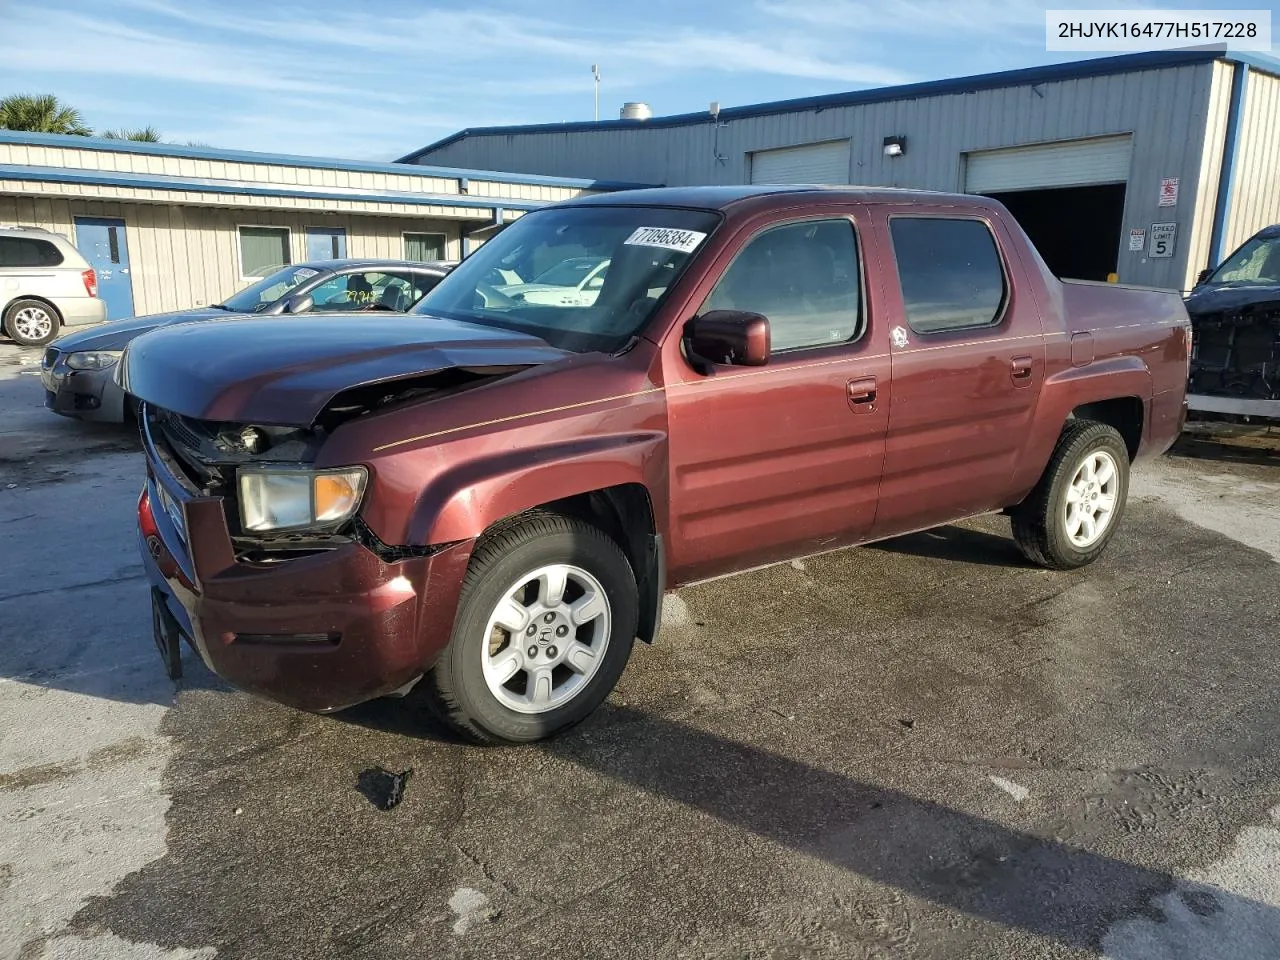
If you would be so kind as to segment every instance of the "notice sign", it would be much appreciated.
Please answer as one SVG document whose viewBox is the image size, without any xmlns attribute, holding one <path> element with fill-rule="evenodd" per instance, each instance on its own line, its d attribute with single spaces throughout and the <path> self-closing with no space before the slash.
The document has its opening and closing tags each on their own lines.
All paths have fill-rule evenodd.
<svg viewBox="0 0 1280 960">
<path fill-rule="evenodd" d="M 1165 223 L 1152 223 L 1150 230 L 1151 236 L 1148 257 L 1153 258 L 1172 258 L 1174 254 L 1174 249 L 1177 230 L 1177 222 L 1167 222 Z"/>
<path fill-rule="evenodd" d="M 1145 228 L 1136 228 L 1129 231 L 1129 238 L 1128 249 L 1132 252 L 1138 252 L 1143 250 L 1145 245 Z"/>
<path fill-rule="evenodd" d="M 1178 197 L 1179 178 L 1163 178 L 1161 182 L 1159 202 L 1159 207 L 1167 207 L 1176 206 Z"/>
</svg>

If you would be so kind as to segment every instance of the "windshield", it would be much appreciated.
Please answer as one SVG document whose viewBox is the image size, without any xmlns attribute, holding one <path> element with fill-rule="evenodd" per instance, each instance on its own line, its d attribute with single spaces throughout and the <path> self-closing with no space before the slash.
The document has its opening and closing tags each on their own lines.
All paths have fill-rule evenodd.
<svg viewBox="0 0 1280 960">
<path fill-rule="evenodd" d="M 587 206 L 546 209 L 525 215 L 488 242 L 454 269 L 413 311 L 530 333 L 563 350 L 615 352 L 642 330 L 664 295 L 684 270 L 691 256 L 720 221 L 717 213 L 653 207 Z M 609 266 L 583 287 L 577 285 L 607 261 Z M 538 280 L 522 283 L 518 277 Z"/>
<path fill-rule="evenodd" d="M 534 283 L 570 287 L 576 287 L 583 283 L 595 268 L 606 261 L 600 258 L 574 258 L 560 263 L 534 278 Z"/>
<path fill-rule="evenodd" d="M 307 267 L 291 266 L 284 268 L 226 299 L 220 306 L 236 312 L 251 313 L 259 312 L 288 294 L 305 281 L 317 275 L 319 271 Z"/>
<path fill-rule="evenodd" d="M 1238 283 L 1271 284 L 1280 283 L 1280 237 L 1253 237 L 1220 265 L 1209 279 L 1209 283 Z"/>
</svg>

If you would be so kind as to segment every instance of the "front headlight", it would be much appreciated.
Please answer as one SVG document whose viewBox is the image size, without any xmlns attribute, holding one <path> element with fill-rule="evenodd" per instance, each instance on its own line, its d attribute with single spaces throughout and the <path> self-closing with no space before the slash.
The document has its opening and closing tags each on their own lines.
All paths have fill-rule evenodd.
<svg viewBox="0 0 1280 960">
<path fill-rule="evenodd" d="M 303 469 L 243 467 L 239 471 L 240 511 L 243 530 L 255 532 L 294 529 L 336 525 L 350 518 L 358 510 L 367 480 L 367 472 L 364 467 L 317 471 Z"/>
<path fill-rule="evenodd" d="M 103 370 L 117 363 L 122 351 L 84 351 L 67 354 L 66 362 L 69 367 L 76 370 Z"/>
</svg>

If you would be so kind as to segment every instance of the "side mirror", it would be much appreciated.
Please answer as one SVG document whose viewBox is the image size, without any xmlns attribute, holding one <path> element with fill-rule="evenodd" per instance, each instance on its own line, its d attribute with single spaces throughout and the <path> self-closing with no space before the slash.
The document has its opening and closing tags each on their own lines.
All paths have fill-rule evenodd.
<svg viewBox="0 0 1280 960">
<path fill-rule="evenodd" d="M 299 294 L 288 298 L 284 305 L 284 312 L 291 314 L 298 314 L 310 311 L 315 306 L 313 297 L 309 294 Z"/>
<path fill-rule="evenodd" d="M 770 325 L 766 317 L 755 313 L 726 310 L 716 310 L 690 319 L 684 326 L 683 342 L 688 359 L 699 373 L 710 373 L 712 364 L 759 366 L 767 364 L 770 356 Z"/>
<path fill-rule="evenodd" d="M 1201 284 L 1207 281 L 1213 272 L 1213 268 L 1206 268 L 1201 270 L 1197 277 L 1196 281 L 1197 285 Z"/>
</svg>

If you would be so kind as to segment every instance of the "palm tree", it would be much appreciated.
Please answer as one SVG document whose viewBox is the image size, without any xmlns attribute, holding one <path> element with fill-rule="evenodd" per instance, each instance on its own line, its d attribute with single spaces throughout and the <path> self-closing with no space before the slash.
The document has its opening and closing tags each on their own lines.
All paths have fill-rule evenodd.
<svg viewBox="0 0 1280 960">
<path fill-rule="evenodd" d="M 105 131 L 102 136 L 107 139 L 125 140 L 156 143 L 161 142 L 161 137 L 158 131 L 151 125 L 143 128 L 131 130 L 127 129 Z"/>
<path fill-rule="evenodd" d="M 13 94 L 0 100 L 0 129 L 35 132 L 90 136 L 93 132 L 83 121 L 79 111 L 62 104 L 52 95 Z"/>
</svg>

